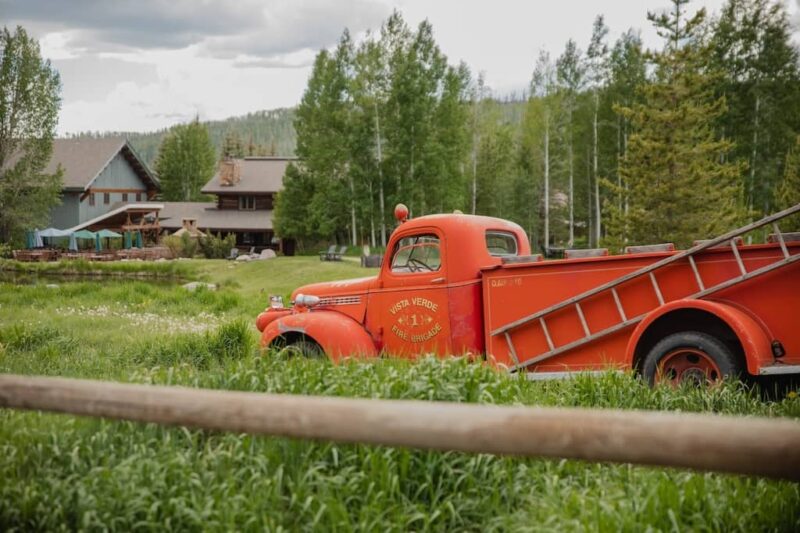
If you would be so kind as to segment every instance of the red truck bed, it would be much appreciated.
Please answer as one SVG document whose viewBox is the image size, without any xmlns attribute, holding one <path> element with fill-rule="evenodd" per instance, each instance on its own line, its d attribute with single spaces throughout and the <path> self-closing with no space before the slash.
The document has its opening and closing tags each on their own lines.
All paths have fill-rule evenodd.
<svg viewBox="0 0 800 533">
<path fill-rule="evenodd" d="M 484 329 L 487 355 L 498 364 L 529 371 L 544 372 L 628 368 L 635 363 L 635 347 L 630 346 L 633 331 L 645 316 L 662 305 L 651 280 L 647 274 L 615 287 L 624 316 L 620 312 L 611 290 L 603 291 L 580 302 L 580 308 L 570 305 L 546 315 L 544 328 L 538 318 L 502 332 L 511 324 L 668 257 L 679 252 L 660 252 L 502 265 L 483 272 Z M 800 365 L 800 260 L 700 298 L 701 302 L 722 302 L 744 312 L 762 325 L 772 339 L 779 339 L 785 351 L 782 363 Z M 664 304 L 687 298 L 701 291 L 689 260 L 682 260 L 659 268 L 654 272 Z M 730 246 L 699 251 L 693 257 L 705 289 L 741 275 L 740 267 Z M 748 273 L 782 260 L 784 255 L 778 243 L 739 247 L 742 263 Z M 618 329 L 577 347 L 564 350 L 565 346 L 586 338 L 616 327 Z M 800 243 L 786 243 L 791 255 L 800 254 Z M 751 364 L 748 357 L 748 371 L 759 373 L 758 360 Z M 529 365 L 523 363 L 537 357 L 543 358 L 540 362 Z M 580 321 L 582 312 L 586 326 Z"/>
</svg>

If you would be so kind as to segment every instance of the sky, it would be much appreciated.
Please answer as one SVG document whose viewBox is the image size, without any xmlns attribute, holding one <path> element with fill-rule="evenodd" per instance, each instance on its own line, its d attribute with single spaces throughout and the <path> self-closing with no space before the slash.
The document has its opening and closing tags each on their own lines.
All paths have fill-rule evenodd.
<svg viewBox="0 0 800 533">
<path fill-rule="evenodd" d="M 312 60 L 319 49 L 333 47 L 346 27 L 357 39 L 369 30 L 378 31 L 383 20 L 396 8 L 413 27 L 426 18 L 433 24 L 436 40 L 452 64 L 463 60 L 475 73 L 483 72 L 488 85 L 498 97 L 523 91 L 528 84 L 539 49 L 545 49 L 557 57 L 570 37 L 585 51 L 595 16 L 604 13 L 612 41 L 629 28 L 640 29 L 646 47 L 659 47 L 659 39 L 646 20 L 646 12 L 664 10 L 669 0 L 201 0 L 0 0 L 0 24 L 10 27 L 21 25 L 40 42 L 42 53 L 60 73 L 62 82 L 62 104 L 58 129 L 60 135 L 85 131 L 153 131 L 198 117 L 202 120 L 216 120 L 262 110 L 294 106 L 299 102 L 311 71 Z M 694 0 L 688 8 L 717 12 L 724 0 Z M 796 28 L 800 26 L 800 0 L 784 0 Z"/>
</svg>

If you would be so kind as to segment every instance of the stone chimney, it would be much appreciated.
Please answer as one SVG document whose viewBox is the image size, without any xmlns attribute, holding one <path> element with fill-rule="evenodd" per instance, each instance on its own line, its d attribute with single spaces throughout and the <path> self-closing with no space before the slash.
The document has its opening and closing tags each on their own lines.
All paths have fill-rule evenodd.
<svg viewBox="0 0 800 533">
<path fill-rule="evenodd" d="M 241 170 L 239 161 L 228 156 L 227 156 L 221 160 L 219 166 L 219 177 L 221 186 L 234 186 L 240 182 L 241 174 Z"/>
</svg>

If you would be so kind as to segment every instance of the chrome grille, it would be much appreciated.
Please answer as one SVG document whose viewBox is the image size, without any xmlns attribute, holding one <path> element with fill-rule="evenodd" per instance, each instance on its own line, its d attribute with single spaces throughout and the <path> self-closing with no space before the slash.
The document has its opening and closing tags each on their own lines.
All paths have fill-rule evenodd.
<svg viewBox="0 0 800 533">
<path fill-rule="evenodd" d="M 352 305 L 356 305 L 361 303 L 361 299 L 360 296 L 341 296 L 337 297 L 324 297 L 320 299 L 319 306 L 329 306 Z"/>
</svg>

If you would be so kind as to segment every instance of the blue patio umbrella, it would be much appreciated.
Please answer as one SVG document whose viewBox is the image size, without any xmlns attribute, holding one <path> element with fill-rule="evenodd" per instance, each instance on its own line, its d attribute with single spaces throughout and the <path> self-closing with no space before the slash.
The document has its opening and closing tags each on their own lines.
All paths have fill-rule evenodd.
<svg viewBox="0 0 800 533">
<path fill-rule="evenodd" d="M 131 232 L 124 232 L 124 248 L 126 249 L 130 249 L 132 245 L 132 237 Z"/>
<path fill-rule="evenodd" d="M 76 237 L 74 233 L 70 233 L 69 240 L 68 249 L 72 251 L 77 251 L 78 249 Z"/>
<path fill-rule="evenodd" d="M 101 237 L 99 233 L 95 233 L 95 243 L 96 251 L 98 252 L 102 250 L 102 248 Z"/>
<path fill-rule="evenodd" d="M 143 246 L 143 242 L 142 235 L 140 231 L 137 231 L 136 234 L 136 245 L 138 248 L 142 248 Z"/>
<path fill-rule="evenodd" d="M 34 248 L 35 242 L 35 238 L 34 233 L 31 229 L 26 232 L 26 246 L 29 250 L 30 249 Z"/>
<path fill-rule="evenodd" d="M 37 227 L 34 232 L 34 247 L 36 248 L 40 248 L 44 246 L 43 240 L 42 239 L 41 232 L 40 232 Z"/>
</svg>

